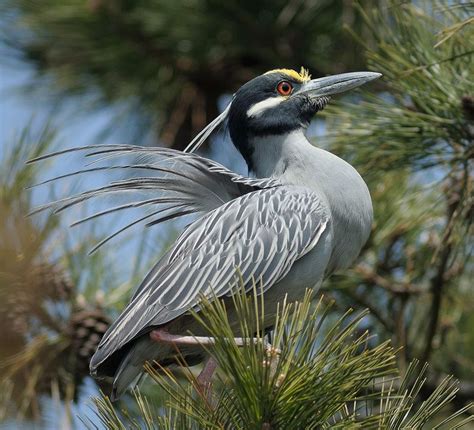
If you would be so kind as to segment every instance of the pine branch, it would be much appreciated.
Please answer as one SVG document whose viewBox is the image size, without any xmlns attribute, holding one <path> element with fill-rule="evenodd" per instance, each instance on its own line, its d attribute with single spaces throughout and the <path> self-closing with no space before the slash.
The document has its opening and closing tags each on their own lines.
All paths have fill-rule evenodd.
<svg viewBox="0 0 474 430">
<path fill-rule="evenodd" d="M 458 388 L 451 378 L 445 378 L 419 405 L 418 396 L 425 386 L 424 374 L 426 366 L 419 372 L 415 363 L 409 366 L 405 377 L 400 379 L 393 367 L 394 357 L 392 349 L 386 342 L 374 347 L 368 347 L 369 335 L 356 336 L 357 326 L 367 314 L 363 313 L 354 318 L 350 312 L 337 321 L 329 321 L 329 309 L 323 307 L 321 300 L 316 306 L 312 306 L 312 296 L 309 292 L 300 303 L 282 303 L 275 317 L 272 341 L 281 351 L 278 357 L 268 358 L 259 328 L 265 319 L 262 299 L 257 295 L 258 287 L 247 297 L 243 291 L 234 296 L 231 303 L 218 300 L 211 302 L 204 299 L 200 313 L 194 315 L 199 323 L 216 339 L 214 345 L 206 350 L 218 361 L 220 371 L 209 393 L 202 392 L 192 371 L 183 369 L 187 383 L 180 381 L 171 371 L 156 364 L 145 367 L 152 379 L 168 396 L 160 416 L 149 413 L 151 403 L 139 394 L 135 395 L 140 414 L 132 417 L 127 411 L 122 419 L 107 398 L 96 399 L 97 414 L 106 427 L 112 429 L 137 428 L 135 423 L 148 423 L 151 429 L 154 422 L 166 423 L 163 428 L 170 428 L 178 422 L 185 423 L 188 429 L 250 429 L 294 428 L 296 422 L 300 428 L 344 429 L 349 428 L 379 429 L 420 428 L 433 420 L 438 411 L 453 401 Z M 260 342 L 248 341 L 239 346 L 232 340 L 234 330 L 227 317 L 228 306 L 234 306 L 239 317 L 239 333 L 250 339 L 256 335 Z M 444 420 L 443 425 L 453 423 L 450 429 L 458 428 L 455 419 L 465 418 L 464 425 L 472 421 L 474 416 L 465 416 L 468 406 Z M 377 385 L 376 381 L 386 381 Z"/>
</svg>

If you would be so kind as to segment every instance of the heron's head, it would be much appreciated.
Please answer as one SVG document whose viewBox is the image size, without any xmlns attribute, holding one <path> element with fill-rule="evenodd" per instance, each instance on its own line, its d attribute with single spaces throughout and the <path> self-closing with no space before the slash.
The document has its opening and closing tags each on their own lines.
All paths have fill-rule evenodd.
<svg viewBox="0 0 474 430">
<path fill-rule="evenodd" d="M 300 72 L 289 69 L 279 69 L 270 71 L 253 79 L 245 84 L 235 93 L 228 116 L 228 123 L 231 139 L 250 165 L 253 148 L 252 143 L 258 137 L 287 134 L 298 129 L 306 129 L 314 115 L 328 103 L 330 96 L 352 89 L 381 76 L 381 73 L 365 72 L 358 72 L 341 74 L 312 80 L 308 72 L 302 68 Z"/>
</svg>

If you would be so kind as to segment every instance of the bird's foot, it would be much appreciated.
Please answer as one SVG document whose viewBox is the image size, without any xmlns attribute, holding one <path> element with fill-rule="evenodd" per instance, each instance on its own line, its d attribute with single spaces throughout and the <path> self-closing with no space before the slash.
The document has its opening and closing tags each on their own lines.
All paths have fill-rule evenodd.
<svg viewBox="0 0 474 430">
<path fill-rule="evenodd" d="M 266 357 L 262 363 L 264 367 L 269 367 L 270 377 L 272 377 L 276 374 L 277 368 L 279 361 L 279 357 L 281 353 L 281 350 L 272 346 L 272 345 L 267 343 L 265 346 Z M 275 385 L 277 388 L 282 384 L 284 379 L 286 375 L 282 373 L 276 378 Z"/>
</svg>

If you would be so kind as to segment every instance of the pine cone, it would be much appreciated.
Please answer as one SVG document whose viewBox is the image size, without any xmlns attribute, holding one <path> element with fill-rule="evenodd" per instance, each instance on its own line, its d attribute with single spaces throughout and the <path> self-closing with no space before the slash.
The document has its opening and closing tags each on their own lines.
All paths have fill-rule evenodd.
<svg viewBox="0 0 474 430">
<path fill-rule="evenodd" d="M 474 121 L 474 97 L 466 95 L 461 98 L 461 100 L 462 108 L 467 119 L 471 121 Z"/>
<path fill-rule="evenodd" d="M 4 323 L 5 328 L 0 334 L 0 338 L 9 338 L 17 336 L 26 337 L 30 335 L 30 330 L 38 326 L 38 322 L 47 325 L 51 322 L 45 305 L 48 300 L 53 300 L 57 302 L 68 302 L 74 293 L 74 288 L 62 271 L 55 265 L 48 262 L 17 269 L 10 281 L 3 284 L 0 299 L 0 317 Z"/>
<path fill-rule="evenodd" d="M 29 327 L 30 307 L 30 302 L 25 292 L 20 289 L 14 294 L 10 291 L 3 295 L 0 301 L 0 318 L 2 319 L 4 328 L 0 334 L 0 339 L 3 339 L 2 344 L 6 342 L 11 342 L 14 338 L 22 339 L 27 335 Z"/>
<path fill-rule="evenodd" d="M 40 294 L 44 297 L 56 301 L 66 301 L 70 299 L 74 292 L 74 287 L 63 271 L 56 265 L 49 263 L 43 263 L 36 266 L 32 274 L 35 279 L 35 283 L 40 286 Z"/>
<path fill-rule="evenodd" d="M 78 309 L 72 316 L 70 322 L 70 330 L 72 354 L 75 358 L 75 373 L 77 378 L 81 379 L 85 376 L 89 375 L 89 363 L 92 357 L 95 352 L 102 337 L 108 328 L 111 322 L 104 312 L 102 308 L 98 307 L 91 309 Z"/>
</svg>

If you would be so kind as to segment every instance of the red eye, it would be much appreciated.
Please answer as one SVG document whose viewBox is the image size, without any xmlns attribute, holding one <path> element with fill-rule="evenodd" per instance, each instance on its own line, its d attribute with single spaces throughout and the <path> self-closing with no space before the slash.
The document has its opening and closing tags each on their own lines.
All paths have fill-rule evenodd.
<svg viewBox="0 0 474 430">
<path fill-rule="evenodd" d="M 278 84 L 277 89 L 278 93 L 283 96 L 288 96 L 292 93 L 293 89 L 293 88 L 292 84 L 286 81 L 282 81 Z"/>
</svg>

